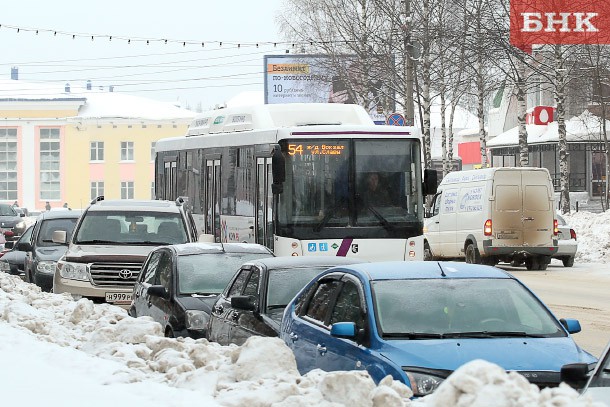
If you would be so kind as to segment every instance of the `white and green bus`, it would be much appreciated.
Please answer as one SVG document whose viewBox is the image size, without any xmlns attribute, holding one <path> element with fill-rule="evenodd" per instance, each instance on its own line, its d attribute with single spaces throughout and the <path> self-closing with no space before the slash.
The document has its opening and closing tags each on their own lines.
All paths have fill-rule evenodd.
<svg viewBox="0 0 610 407">
<path fill-rule="evenodd" d="M 201 232 L 218 242 L 254 242 L 264 244 L 280 256 L 345 256 L 373 260 L 423 260 L 423 234 L 424 196 L 436 192 L 436 171 L 422 169 L 422 146 L 416 128 L 374 125 L 366 111 L 359 106 L 339 104 L 276 104 L 215 110 L 203 113 L 196 117 L 185 136 L 159 140 L 156 144 L 155 189 L 157 198 L 174 200 L 182 196 L 186 198 Z M 376 193 L 370 190 L 370 178 L 377 178 Z"/>
</svg>

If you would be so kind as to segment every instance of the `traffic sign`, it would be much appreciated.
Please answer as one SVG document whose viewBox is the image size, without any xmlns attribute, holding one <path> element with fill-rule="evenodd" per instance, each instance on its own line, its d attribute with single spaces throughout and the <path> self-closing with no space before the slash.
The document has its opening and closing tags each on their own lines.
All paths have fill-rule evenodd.
<svg viewBox="0 0 610 407">
<path fill-rule="evenodd" d="M 399 113 L 393 113 L 389 115 L 388 114 L 386 121 L 387 125 L 400 126 L 405 126 L 405 119 L 403 115 Z"/>
</svg>

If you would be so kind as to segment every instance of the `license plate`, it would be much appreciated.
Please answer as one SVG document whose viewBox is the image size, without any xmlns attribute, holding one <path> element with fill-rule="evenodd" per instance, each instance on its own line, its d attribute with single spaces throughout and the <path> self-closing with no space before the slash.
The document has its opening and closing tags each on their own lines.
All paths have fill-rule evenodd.
<svg viewBox="0 0 610 407">
<path fill-rule="evenodd" d="M 121 304 L 127 304 L 131 303 L 132 297 L 132 293 L 105 292 L 105 298 L 106 302 L 110 303 Z"/>
</svg>

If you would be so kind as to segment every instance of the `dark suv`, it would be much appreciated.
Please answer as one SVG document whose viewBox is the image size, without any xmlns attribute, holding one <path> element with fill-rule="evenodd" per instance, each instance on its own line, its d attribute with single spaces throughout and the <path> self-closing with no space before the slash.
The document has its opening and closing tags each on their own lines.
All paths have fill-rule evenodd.
<svg viewBox="0 0 610 407">
<path fill-rule="evenodd" d="M 7 241 L 16 240 L 24 232 L 27 227 L 25 220 L 24 222 L 25 213 L 18 213 L 12 205 L 0 203 L 0 231 L 5 237 Z"/>
<path fill-rule="evenodd" d="M 53 282 L 53 292 L 58 293 L 71 293 L 75 299 L 85 297 L 97 302 L 105 302 L 127 307 L 131 304 L 133 287 L 144 261 L 151 250 L 158 246 L 172 244 L 193 242 L 198 239 L 194 220 L 181 198 L 175 201 L 149 200 L 106 200 L 102 197 L 97 197 L 83 213 L 71 239 L 61 234 L 54 235 L 53 240 L 59 242 L 69 242 L 68 250 L 58 263 Z"/>
<path fill-rule="evenodd" d="M 59 231 L 63 231 L 69 239 L 71 236 L 78 219 L 82 212 L 79 210 L 63 210 L 61 211 L 50 211 L 42 213 L 37 220 L 34 226 L 31 237 L 28 241 L 19 241 L 16 248 L 17 250 L 26 252 L 24 264 L 25 281 L 36 284 L 44 291 L 51 291 L 53 284 L 53 278 L 57 262 L 67 250 L 67 245 L 53 242 L 52 237 L 54 232 Z"/>
</svg>

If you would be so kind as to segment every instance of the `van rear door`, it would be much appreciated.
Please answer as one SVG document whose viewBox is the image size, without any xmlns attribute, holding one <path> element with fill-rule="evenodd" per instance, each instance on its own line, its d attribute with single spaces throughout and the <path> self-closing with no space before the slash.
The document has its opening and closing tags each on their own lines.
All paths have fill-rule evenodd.
<svg viewBox="0 0 610 407">
<path fill-rule="evenodd" d="M 494 199 L 492 217 L 492 224 L 495 237 L 493 246 L 522 246 L 526 247 L 553 246 L 552 231 L 554 214 L 553 210 L 551 186 L 547 171 L 541 170 L 511 170 L 497 170 L 494 177 Z"/>
</svg>

